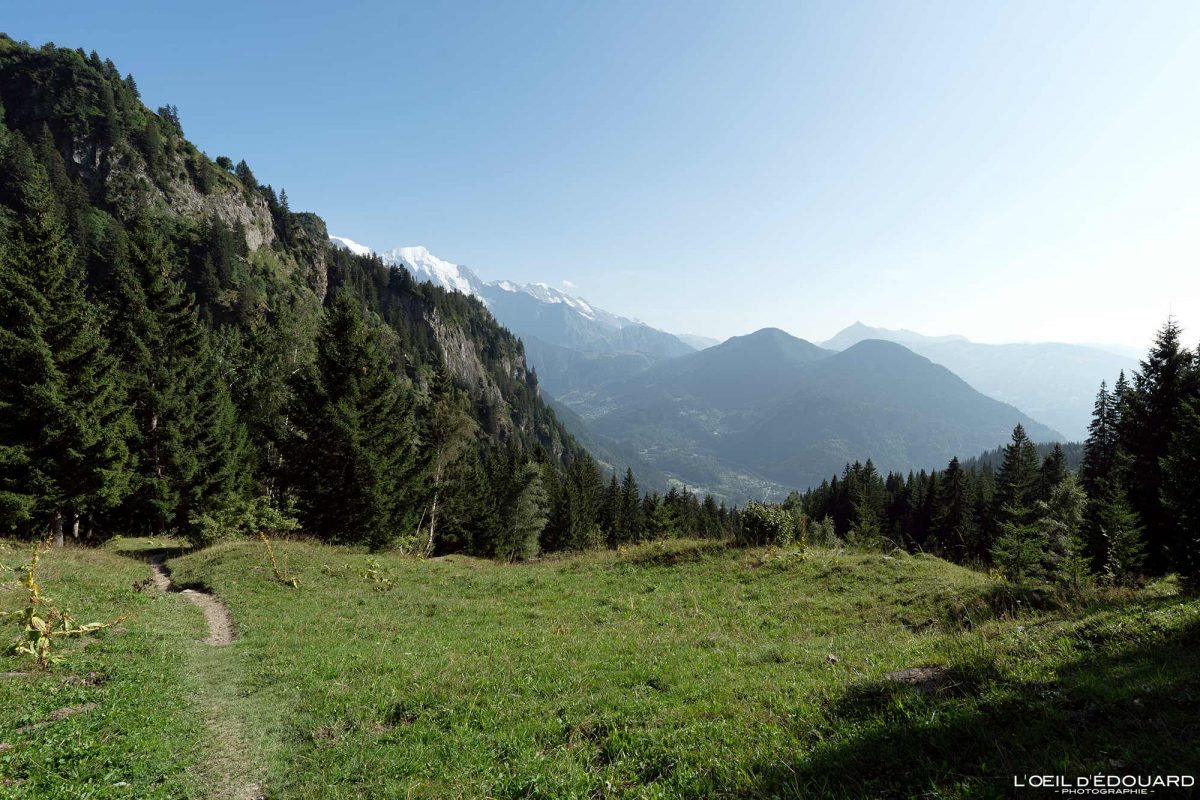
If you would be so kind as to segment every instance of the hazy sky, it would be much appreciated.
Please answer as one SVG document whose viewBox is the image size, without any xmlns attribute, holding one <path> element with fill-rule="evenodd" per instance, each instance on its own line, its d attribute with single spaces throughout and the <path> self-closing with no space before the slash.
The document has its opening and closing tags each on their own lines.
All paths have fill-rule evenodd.
<svg viewBox="0 0 1200 800">
<path fill-rule="evenodd" d="M 1200 3 L 700 3 L 478 3 L 309 2 L 89 3 L 6 3 L 1 23 L 14 38 L 97 50 L 134 74 L 148 105 L 176 104 L 188 136 L 209 154 L 246 158 L 260 180 L 287 189 L 292 207 L 320 212 L 333 232 L 379 248 L 416 243 L 491 278 L 570 284 L 591 302 L 674 331 L 726 336 L 772 325 L 818 340 L 853 321 L 996 341 L 1046 339 L 1143 344 L 1172 310 L 1195 342 L 1200 339 Z"/>
</svg>

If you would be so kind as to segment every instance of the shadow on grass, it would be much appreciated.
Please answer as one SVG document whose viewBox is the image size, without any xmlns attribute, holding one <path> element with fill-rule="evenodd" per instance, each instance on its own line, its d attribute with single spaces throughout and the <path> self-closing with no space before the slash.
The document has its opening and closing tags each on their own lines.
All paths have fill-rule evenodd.
<svg viewBox="0 0 1200 800">
<path fill-rule="evenodd" d="M 1089 774 L 1145 775 L 1196 774 L 1200 762 L 1200 622 L 1165 631 L 1153 628 L 1127 636 L 1119 623 L 1093 638 L 1082 625 L 1077 640 L 1088 654 L 1061 667 L 1055 680 L 1031 682 L 1005 679 L 1003 672 L 988 658 L 952 667 L 946 690 L 927 696 L 910 686 L 879 681 L 855 687 L 826 709 L 826 723 L 808 734 L 814 748 L 807 757 L 787 763 L 765 761 L 748 769 L 755 778 L 751 795 L 770 797 L 997 797 L 1017 795 L 1012 776 L 1059 774 L 1070 780 Z M 1158 796 L 1170 796 L 1170 790 L 1159 790 Z"/>
</svg>

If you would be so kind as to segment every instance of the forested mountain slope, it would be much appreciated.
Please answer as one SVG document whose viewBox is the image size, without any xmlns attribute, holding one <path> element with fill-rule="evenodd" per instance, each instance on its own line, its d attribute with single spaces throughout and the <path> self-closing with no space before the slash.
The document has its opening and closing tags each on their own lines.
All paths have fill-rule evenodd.
<svg viewBox="0 0 1200 800">
<path fill-rule="evenodd" d="M 0 462 L 5 528 L 75 521 L 83 537 L 117 529 L 200 528 L 206 515 L 232 513 L 257 496 L 278 500 L 298 484 L 297 440 L 315 440 L 295 427 L 297 398 L 314 389 L 333 415 L 325 424 L 346 434 L 335 443 L 360 472 L 355 485 L 371 485 L 386 454 L 372 450 L 372 434 L 393 426 L 413 458 L 406 480 L 415 497 L 407 506 L 363 523 L 410 528 L 430 505 L 425 486 L 455 472 L 464 497 L 441 497 L 441 519 L 447 548 L 498 512 L 526 460 L 556 471 L 586 454 L 542 401 L 521 344 L 474 298 L 415 281 L 407 271 L 330 245 L 324 223 L 316 214 L 292 212 L 285 191 L 260 182 L 245 161 L 208 157 L 185 139 L 177 110 L 169 105 L 152 112 L 142 104 L 135 81 L 95 54 L 47 45 L 37 49 L 0 35 L 0 101 L 3 111 L 0 199 L 5 311 L 15 323 L 5 340 L 7 366 L 45 363 L 46 407 L 5 418 L 6 455 Z M 78 448 L 61 456 L 81 462 L 82 479 L 67 487 L 49 452 L 49 418 L 77 413 Z M 364 370 L 381 365 L 392 376 L 374 384 L 346 374 L 346 386 L 332 386 L 333 374 L 318 374 L 322 341 L 349 364 L 360 354 Z M 86 374 L 66 339 L 94 336 L 90 359 L 108 369 Z M 337 411 L 374 386 L 392 400 L 373 409 L 361 403 L 343 420 Z M 357 321 L 335 330 L 326 312 L 342 294 Z M 30 390 L 31 372 L 6 384 L 5 409 Z M 69 394 L 88 389 L 107 398 L 106 408 L 91 408 Z M 79 451 L 108 448 L 105 458 L 80 457 Z M 451 447 L 434 447 L 443 433 Z"/>
</svg>

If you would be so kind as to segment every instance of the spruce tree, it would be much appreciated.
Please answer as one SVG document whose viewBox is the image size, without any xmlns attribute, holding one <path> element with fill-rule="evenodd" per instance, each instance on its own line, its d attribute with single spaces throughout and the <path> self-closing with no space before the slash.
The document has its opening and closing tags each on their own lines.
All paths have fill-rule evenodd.
<svg viewBox="0 0 1200 800">
<path fill-rule="evenodd" d="M 620 514 L 620 486 L 615 473 L 610 476 L 610 481 L 602 491 L 600 505 L 599 524 L 610 547 L 616 547 L 620 540 L 620 529 L 621 525 Z"/>
<path fill-rule="evenodd" d="M 1117 585 L 1129 585 L 1134 583 L 1145 562 L 1145 543 L 1141 519 L 1130 506 L 1124 487 L 1119 484 L 1112 484 L 1101 500 L 1098 516 L 1100 533 L 1105 541 L 1104 551 L 1105 561 L 1103 570 L 1108 579 Z"/>
<path fill-rule="evenodd" d="M 1072 573 L 1078 570 L 1078 559 L 1082 553 L 1081 534 L 1087 497 L 1074 474 L 1066 474 L 1059 482 L 1050 488 L 1045 497 L 1036 501 L 1035 512 L 1045 546 L 1042 561 L 1043 572 L 1057 578 L 1063 574 L 1064 563 L 1069 559 L 1073 562 L 1067 571 Z"/>
<path fill-rule="evenodd" d="M 1061 443 L 1055 443 L 1053 448 L 1041 463 L 1037 484 L 1037 496 L 1041 501 L 1050 499 L 1051 494 L 1067 476 L 1066 459 Z"/>
<path fill-rule="evenodd" d="M 0 253 L 0 302 L 4 312 L 0 330 L 0 347 L 6 374 L 0 387 L 0 521 L 11 529 L 49 524 L 57 542 L 62 544 L 64 521 L 71 520 L 77 536 L 80 518 L 115 504 L 127 490 L 129 421 L 122 386 L 101 329 L 99 314 L 83 295 L 82 268 L 55 204 L 46 174 L 22 139 L 5 132 L 0 138 L 0 205 L 12 210 L 14 221 L 6 231 Z"/>
<path fill-rule="evenodd" d="M 627 469 L 620 488 L 620 507 L 619 518 L 620 522 L 619 543 L 639 542 L 643 538 L 645 524 L 642 514 L 639 489 L 631 468 Z"/>
<path fill-rule="evenodd" d="M 295 394 L 288 413 L 295 430 L 288 446 L 288 485 L 294 494 L 303 530 L 327 541 L 359 543 L 378 548 L 413 533 L 417 521 L 415 440 L 410 393 L 393 373 L 375 333 L 364 321 L 361 308 L 348 292 L 340 292 L 329 309 L 318 334 L 316 360 L 294 380 Z"/>
<path fill-rule="evenodd" d="M 585 550 L 601 544 L 601 533 L 599 529 L 600 504 L 603 486 L 600 470 L 591 455 L 583 454 L 573 460 L 568 467 L 564 481 L 562 501 L 564 505 L 562 517 L 565 524 L 563 535 L 563 545 L 566 549 Z"/>
<path fill-rule="evenodd" d="M 1187 398 L 1192 366 L 1192 354 L 1181 345 L 1181 330 L 1173 319 L 1169 319 L 1157 335 L 1149 353 L 1134 377 L 1132 390 L 1124 393 L 1120 425 L 1122 445 L 1130 457 L 1130 506 L 1142 519 L 1146 540 L 1146 568 L 1158 575 L 1172 566 L 1171 546 L 1176 530 L 1169 511 L 1162 502 L 1165 479 L 1163 466 L 1169 456 L 1172 435 L 1179 427 Z"/>
<path fill-rule="evenodd" d="M 1013 430 L 1011 442 L 1005 447 L 1001 469 L 997 477 L 996 492 L 993 501 L 995 520 L 1000 524 L 1023 524 L 1029 521 L 1036 496 L 1040 465 L 1036 447 L 1028 437 L 1022 425 L 1018 423 Z"/>
<path fill-rule="evenodd" d="M 498 539 L 494 553 L 496 557 L 509 561 L 527 560 L 537 555 L 539 539 L 547 521 L 548 499 L 543 482 L 542 471 L 534 462 L 527 462 L 519 471 L 515 478 L 517 490 L 511 502 L 502 537 Z"/>
<path fill-rule="evenodd" d="M 132 492 L 120 509 L 119 520 L 132 527 L 159 533 L 172 528 L 187 532 L 195 516 L 244 500 L 249 491 L 251 463 L 246 432 L 232 401 L 226 375 L 232 372 L 199 319 L 192 298 L 172 276 L 165 242 L 147 217 L 137 217 L 128 243 L 119 239 L 110 247 L 109 281 L 104 295 L 111 312 L 109 323 L 115 351 L 126 373 L 135 428 L 132 444 L 137 463 Z"/>
<path fill-rule="evenodd" d="M 1098 494 L 1101 485 L 1111 478 L 1116 449 L 1119 443 L 1117 425 L 1117 401 L 1108 391 L 1106 383 L 1102 382 L 1094 405 L 1092 418 L 1088 428 L 1088 436 L 1085 442 L 1083 458 L 1080 469 L 1080 480 L 1085 490 L 1091 495 Z"/>
<path fill-rule="evenodd" d="M 936 504 L 934 528 L 941 549 L 950 559 L 961 563 L 970 557 L 980 557 L 987 554 L 975 552 L 973 548 L 978 544 L 975 532 L 973 500 L 967 475 L 955 456 L 950 462 L 942 477 Z"/>
<path fill-rule="evenodd" d="M 1178 426 L 1172 437 L 1168 454 L 1163 464 L 1163 503 L 1170 515 L 1171 531 L 1169 555 L 1173 564 L 1190 588 L 1200 588 L 1200 396 L 1193 396 L 1185 404 L 1179 416 Z"/>
</svg>

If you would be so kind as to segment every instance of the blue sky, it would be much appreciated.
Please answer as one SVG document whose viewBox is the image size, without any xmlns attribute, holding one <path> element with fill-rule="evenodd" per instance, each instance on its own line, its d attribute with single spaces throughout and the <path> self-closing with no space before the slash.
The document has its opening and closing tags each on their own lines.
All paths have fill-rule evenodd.
<svg viewBox="0 0 1200 800">
<path fill-rule="evenodd" d="M 489 278 L 564 283 L 593 303 L 674 331 L 727 336 L 770 325 L 819 340 L 855 320 L 935 334 L 961 333 L 981 341 L 1054 340 L 1143 344 L 1171 311 L 1200 341 L 1200 3 L 565 3 L 191 3 L 8 3 L 2 23 L 14 38 L 94 49 L 134 74 L 147 104 L 177 104 L 187 135 L 209 154 L 247 159 L 260 180 L 287 189 L 292 207 L 319 212 L 333 232 L 379 248 L 418 243 Z"/>
</svg>

